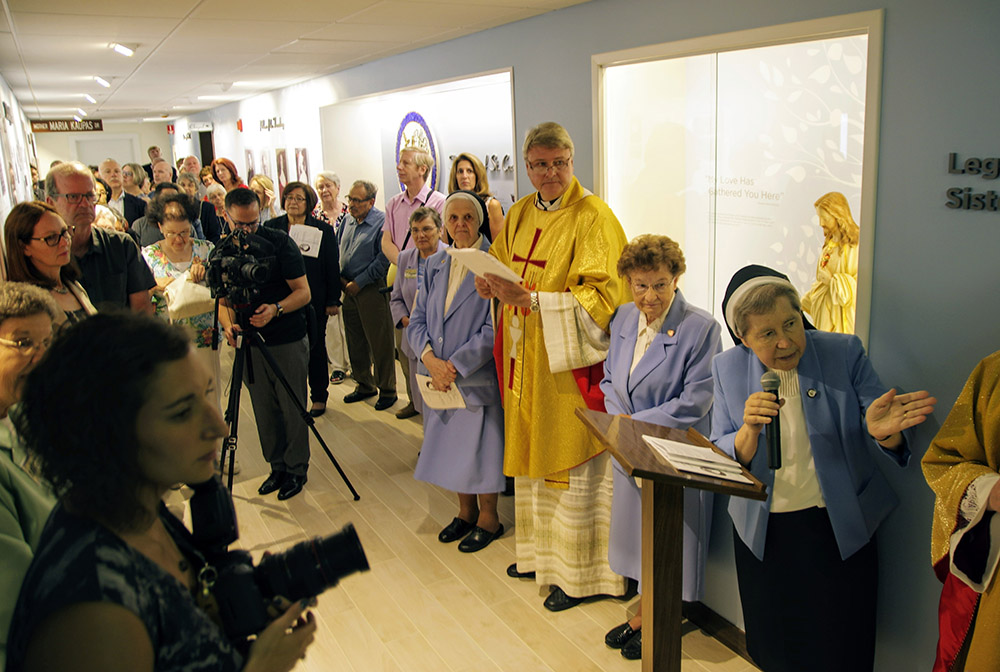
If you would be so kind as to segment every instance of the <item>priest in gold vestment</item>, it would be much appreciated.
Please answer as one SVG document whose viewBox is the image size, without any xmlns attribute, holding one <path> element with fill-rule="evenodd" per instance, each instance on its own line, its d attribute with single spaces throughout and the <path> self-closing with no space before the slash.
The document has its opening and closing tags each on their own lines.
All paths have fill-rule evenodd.
<svg viewBox="0 0 1000 672">
<path fill-rule="evenodd" d="M 573 143 L 565 129 L 551 121 L 529 130 L 523 151 L 529 177 L 537 192 L 516 202 L 508 213 L 503 231 L 489 251 L 524 279 L 520 285 L 490 275 L 475 282 L 482 297 L 499 299 L 496 357 L 505 414 L 505 474 L 515 477 L 515 531 L 517 562 L 508 568 L 508 575 L 553 586 L 544 606 L 555 612 L 571 607 L 590 595 L 622 595 L 626 582 L 609 568 L 607 554 L 612 482 L 609 456 L 574 414 L 578 407 L 602 408 L 600 363 L 607 357 L 609 321 L 617 306 L 630 300 L 629 291 L 616 272 L 616 264 L 627 241 L 621 226 L 607 204 L 582 187 L 573 174 Z"/>
</svg>

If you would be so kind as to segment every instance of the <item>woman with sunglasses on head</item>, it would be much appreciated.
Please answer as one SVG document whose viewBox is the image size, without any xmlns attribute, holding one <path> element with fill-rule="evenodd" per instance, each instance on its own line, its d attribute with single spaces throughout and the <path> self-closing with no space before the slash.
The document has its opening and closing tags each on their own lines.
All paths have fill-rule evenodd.
<svg viewBox="0 0 1000 672">
<path fill-rule="evenodd" d="M 81 274 L 70 251 L 72 233 L 55 208 L 45 203 L 37 201 L 18 204 L 11 211 L 6 220 L 4 230 L 5 247 L 7 252 L 7 280 L 25 282 L 39 286 L 49 291 L 62 311 L 64 316 L 56 323 L 77 322 L 97 312 L 86 291 L 78 281 Z"/>
</svg>

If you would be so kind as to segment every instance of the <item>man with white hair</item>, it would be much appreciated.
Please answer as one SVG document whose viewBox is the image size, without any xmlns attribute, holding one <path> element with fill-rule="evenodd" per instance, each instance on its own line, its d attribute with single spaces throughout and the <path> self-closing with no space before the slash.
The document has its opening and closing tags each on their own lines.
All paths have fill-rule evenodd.
<svg viewBox="0 0 1000 672">
<path fill-rule="evenodd" d="M 146 202 L 140 198 L 124 192 L 123 187 L 121 168 L 118 162 L 113 159 L 108 158 L 99 165 L 99 176 L 112 188 L 107 197 L 107 206 L 120 214 L 131 224 L 137 219 L 145 214 Z"/>
</svg>

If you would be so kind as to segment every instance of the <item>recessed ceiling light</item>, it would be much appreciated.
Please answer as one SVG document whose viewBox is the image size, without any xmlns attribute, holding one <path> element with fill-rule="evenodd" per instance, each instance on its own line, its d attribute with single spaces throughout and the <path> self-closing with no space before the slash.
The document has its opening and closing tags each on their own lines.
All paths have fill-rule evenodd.
<svg viewBox="0 0 1000 672">
<path fill-rule="evenodd" d="M 116 52 L 124 56 L 129 57 L 133 56 L 134 52 L 134 48 L 118 43 L 110 43 L 110 48 Z"/>
<path fill-rule="evenodd" d="M 84 93 L 83 96 L 88 102 L 92 104 L 96 104 L 96 99 L 89 94 Z"/>
<path fill-rule="evenodd" d="M 80 116 L 74 115 L 73 118 L 75 121 L 79 122 L 83 121 L 82 120 Z"/>
<path fill-rule="evenodd" d="M 111 84 L 105 79 L 99 76 L 95 76 L 94 79 L 98 84 L 105 88 L 110 88 Z"/>
<path fill-rule="evenodd" d="M 87 112 L 85 111 L 81 108 L 77 108 L 77 112 L 79 116 L 84 117 L 82 116 L 87 116 Z"/>
</svg>

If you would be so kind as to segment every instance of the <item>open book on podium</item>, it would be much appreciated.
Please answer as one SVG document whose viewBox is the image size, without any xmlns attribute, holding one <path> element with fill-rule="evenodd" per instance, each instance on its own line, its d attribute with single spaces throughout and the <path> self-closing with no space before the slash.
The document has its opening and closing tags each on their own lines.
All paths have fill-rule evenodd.
<svg viewBox="0 0 1000 672">
<path fill-rule="evenodd" d="M 679 672 L 681 668 L 681 604 L 683 563 L 684 507 L 684 487 L 758 500 L 766 500 L 766 487 L 740 464 L 727 456 L 696 430 L 671 428 L 578 407 L 576 414 L 629 475 L 645 479 L 641 490 L 642 506 L 642 551 L 643 617 L 642 672 Z"/>
</svg>

